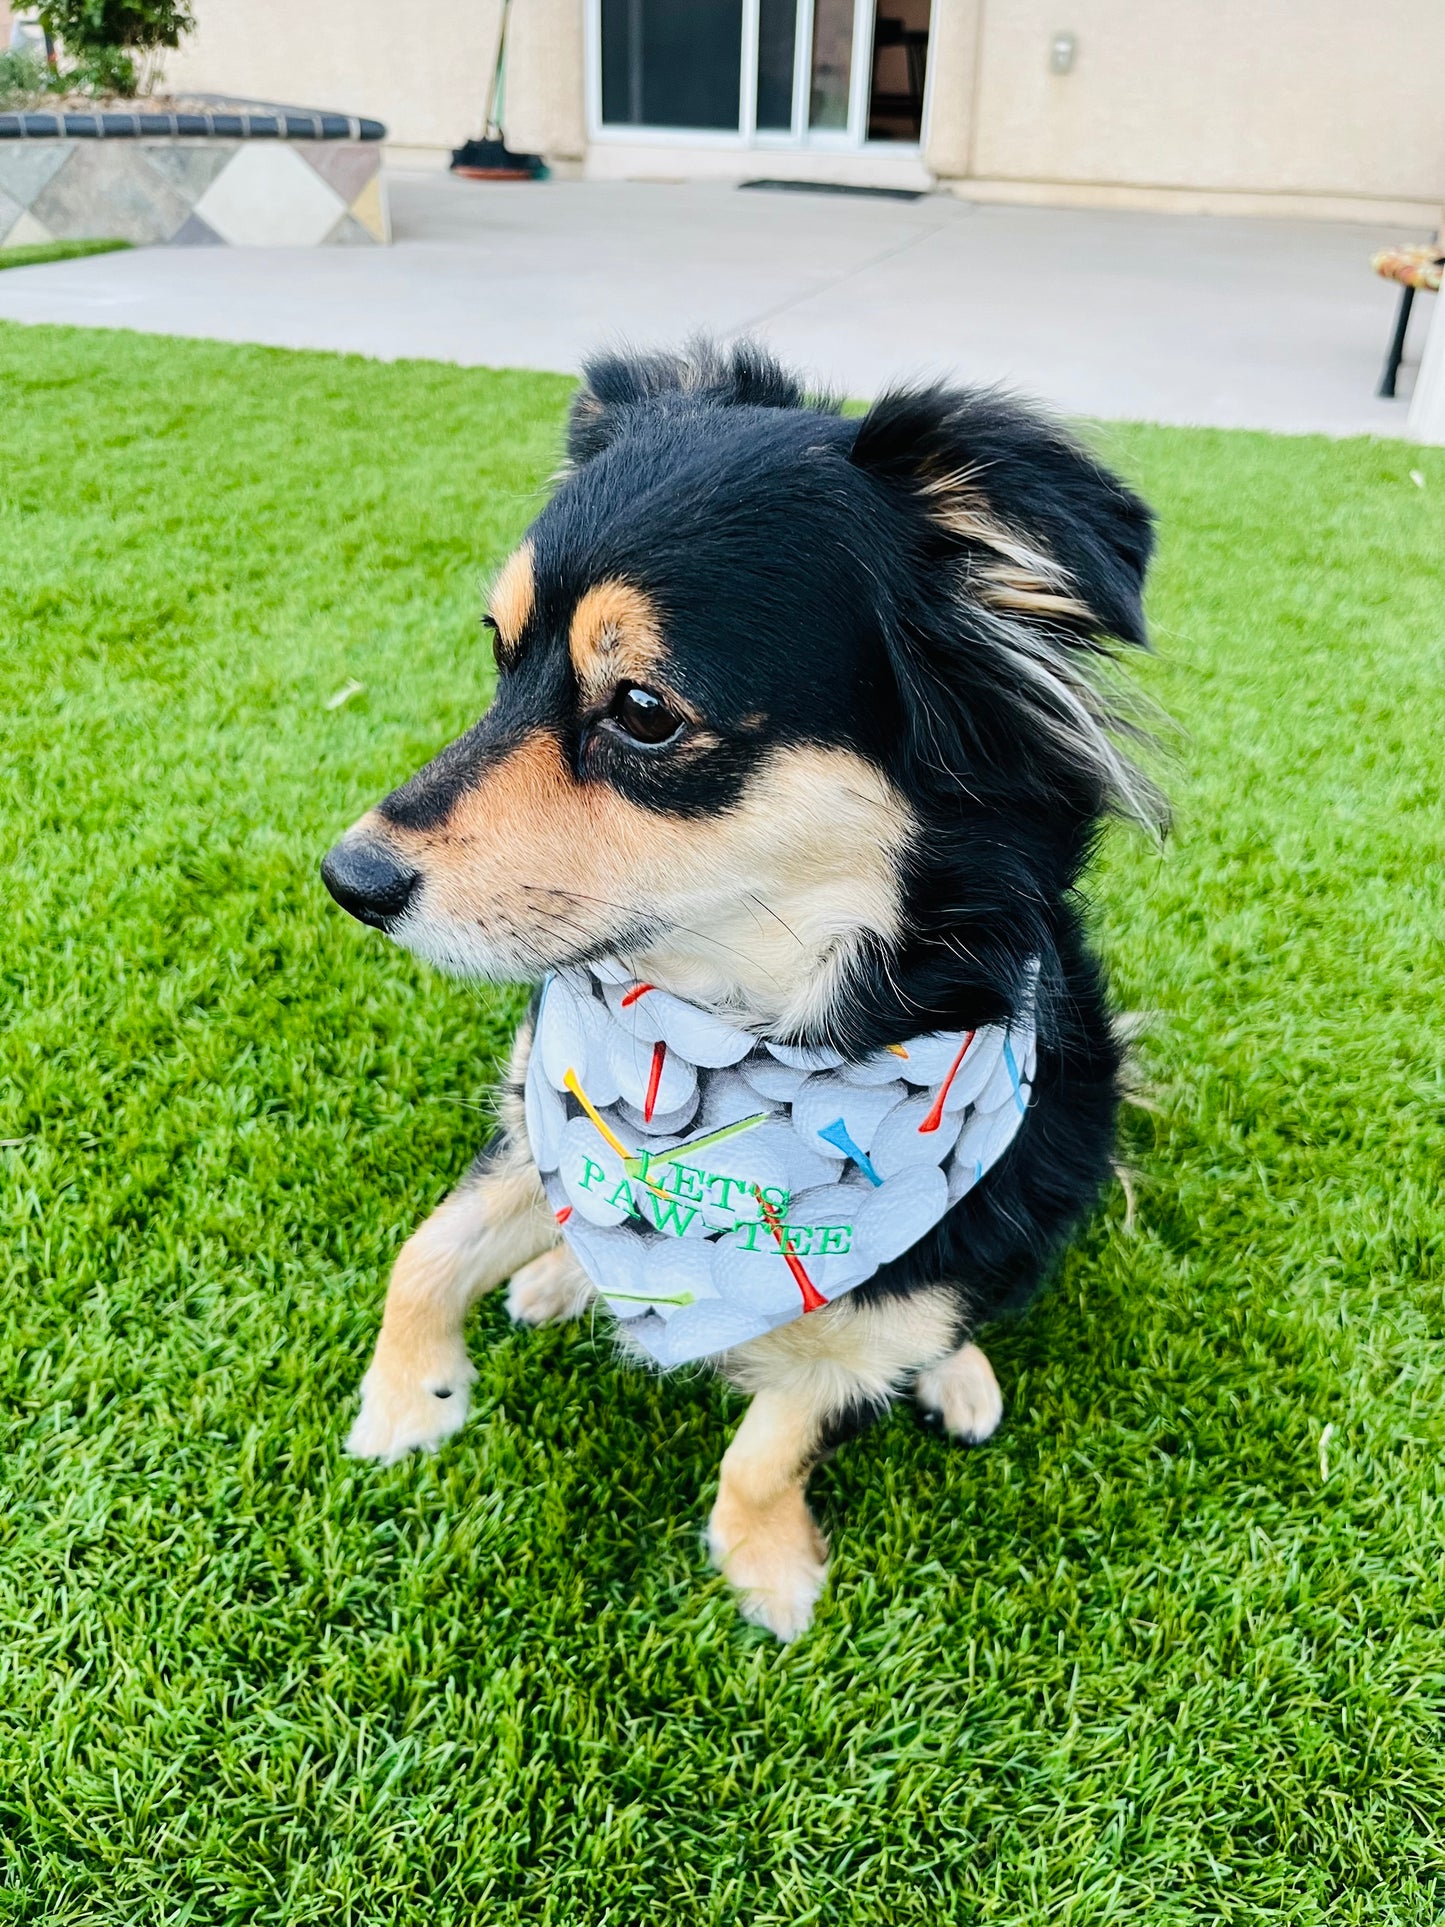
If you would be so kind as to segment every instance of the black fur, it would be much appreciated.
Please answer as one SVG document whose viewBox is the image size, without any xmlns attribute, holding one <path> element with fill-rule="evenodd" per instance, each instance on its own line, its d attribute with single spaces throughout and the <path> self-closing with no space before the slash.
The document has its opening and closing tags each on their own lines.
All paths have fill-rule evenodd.
<svg viewBox="0 0 1445 1927">
<path fill-rule="evenodd" d="M 804 387 L 754 344 L 742 341 L 727 352 L 703 339 L 685 355 L 612 353 L 593 357 L 585 366 L 585 383 L 573 403 L 568 424 L 568 455 L 577 464 L 590 460 L 626 432 L 634 409 L 647 404 L 663 409 L 712 405 L 795 409 L 805 405 Z M 836 414 L 836 405 L 820 400 L 814 404 Z"/>
<path fill-rule="evenodd" d="M 1030 1110 L 1010 1151 L 936 1230 L 855 1294 L 875 1299 L 947 1280 L 959 1290 L 959 1334 L 1026 1300 L 1109 1179 L 1121 1065 L 1100 966 L 1085 936 L 1077 890 L 1105 813 L 1120 804 L 1106 770 L 1050 726 L 1047 700 L 998 644 L 998 624 L 968 591 L 989 550 L 941 525 L 929 484 L 962 475 L 992 521 L 1056 564 L 1080 608 L 1031 624 L 1085 667 L 1115 640 L 1146 646 L 1142 591 L 1154 540 L 1149 509 L 1070 435 L 1014 400 L 992 391 L 913 390 L 883 396 L 860 422 L 804 400 L 801 387 L 752 347 L 695 359 L 611 357 L 591 364 L 573 413 L 568 447 L 580 469 L 537 524 L 538 576 L 574 593 L 582 574 L 609 567 L 651 587 L 675 624 L 681 683 L 712 719 L 767 708 L 770 737 L 846 744 L 876 759 L 927 826 L 907 878 L 907 940 L 901 953 L 870 958 L 831 1038 L 859 1055 L 922 1030 L 995 1022 L 1018 1006 L 1029 958 L 1039 958 L 1039 1065 Z M 742 738 L 666 797 L 638 797 L 677 810 L 715 810 L 737 794 L 756 749 Z M 736 601 L 739 580 L 750 585 L 746 620 Z"/>
<path fill-rule="evenodd" d="M 533 527 L 535 601 L 489 714 L 380 807 L 383 819 L 418 829 L 443 822 L 456 796 L 532 731 L 554 735 L 578 782 L 609 784 L 646 809 L 680 817 L 715 814 L 737 799 L 763 751 L 792 743 L 847 747 L 884 770 L 923 826 L 903 876 L 906 937 L 898 947 L 864 956 L 847 1007 L 831 1014 L 828 1041 L 858 1056 L 924 1031 L 995 1023 L 1018 1008 L 1037 958 L 1038 1070 L 1029 1111 L 1009 1152 L 925 1240 L 854 1294 L 875 1299 L 948 1280 L 957 1290 L 959 1337 L 1001 1309 L 1022 1305 L 1108 1180 L 1121 1066 L 1100 968 L 1083 929 L 1077 888 L 1106 812 L 1148 801 L 1109 739 L 1113 719 L 1089 678 L 1114 643 L 1146 644 L 1141 595 L 1153 540 L 1148 508 L 1066 432 L 998 392 L 925 389 L 887 394 L 860 421 L 816 400 L 756 347 L 594 360 L 572 409 L 567 443 L 573 467 Z M 565 644 L 569 614 L 587 588 L 612 577 L 644 590 L 665 623 L 669 678 L 715 739 L 702 756 L 651 755 L 623 745 L 581 707 Z"/>
<path fill-rule="evenodd" d="M 890 1402 L 886 1399 L 857 1399 L 829 1415 L 806 1460 L 805 1471 L 810 1472 L 828 1461 L 844 1446 L 865 1435 L 888 1411 Z"/>
</svg>

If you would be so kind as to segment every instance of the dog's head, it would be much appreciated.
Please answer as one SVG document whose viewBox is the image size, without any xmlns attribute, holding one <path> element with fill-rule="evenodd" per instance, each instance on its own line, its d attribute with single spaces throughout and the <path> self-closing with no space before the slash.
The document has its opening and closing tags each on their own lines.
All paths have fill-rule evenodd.
<svg viewBox="0 0 1445 1927">
<path fill-rule="evenodd" d="M 648 979 L 783 1035 L 845 1034 L 844 1004 L 901 998 L 911 1027 L 938 1004 L 925 954 L 975 955 L 977 944 L 1021 969 L 1038 948 L 1040 916 L 1072 882 L 1103 812 L 1140 809 L 1144 790 L 1111 738 L 1112 719 L 1087 672 L 1112 639 L 1145 642 L 1140 596 L 1152 539 L 1147 509 L 1072 439 L 1022 406 L 991 393 L 936 389 L 885 396 L 859 421 L 815 401 L 757 349 L 595 360 L 571 409 L 568 473 L 491 590 L 498 696 L 479 722 L 361 820 L 326 858 L 322 874 L 342 905 L 429 961 L 466 976 L 528 979 L 564 963 L 615 954 Z"/>
</svg>

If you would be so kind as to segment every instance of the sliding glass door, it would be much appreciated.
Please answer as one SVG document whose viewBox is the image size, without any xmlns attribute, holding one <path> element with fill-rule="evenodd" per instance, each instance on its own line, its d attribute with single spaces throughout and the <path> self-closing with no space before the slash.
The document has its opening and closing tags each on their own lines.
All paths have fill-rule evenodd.
<svg viewBox="0 0 1445 1927">
<path fill-rule="evenodd" d="M 854 62 L 855 27 L 869 23 L 854 20 L 858 11 L 854 0 L 813 0 L 811 30 L 808 48 L 808 129 L 845 134 L 849 128 Z"/>
<path fill-rule="evenodd" d="M 739 74 L 742 55 L 744 0 L 601 0 L 601 71 L 602 117 L 605 124 L 682 129 L 739 130 Z"/>
<path fill-rule="evenodd" d="M 794 122 L 795 76 L 799 0 L 759 0 L 754 126 L 758 133 L 789 136 Z"/>
<path fill-rule="evenodd" d="M 921 134 L 924 67 L 928 36 L 929 0 L 593 0 L 597 80 L 595 115 L 601 132 L 629 130 L 737 140 L 762 147 L 854 148 L 870 141 L 918 142 Z"/>
</svg>

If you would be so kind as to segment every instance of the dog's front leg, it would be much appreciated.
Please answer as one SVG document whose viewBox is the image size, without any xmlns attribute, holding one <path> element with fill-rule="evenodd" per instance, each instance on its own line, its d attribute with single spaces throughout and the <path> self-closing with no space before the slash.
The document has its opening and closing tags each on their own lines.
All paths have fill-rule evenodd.
<svg viewBox="0 0 1445 1927">
<path fill-rule="evenodd" d="M 355 1456 L 391 1461 L 418 1447 L 433 1448 L 465 1423 L 475 1370 L 464 1347 L 463 1326 L 469 1305 L 557 1241 L 556 1223 L 524 1143 L 506 1139 L 497 1155 L 446 1199 L 403 1246 L 393 1269 L 375 1354 L 361 1385 L 362 1407 L 346 1443 Z"/>
<path fill-rule="evenodd" d="M 806 1630 L 826 1578 L 827 1545 L 806 1502 L 806 1484 L 812 1471 L 838 1443 L 883 1411 L 902 1382 L 945 1359 L 955 1341 L 959 1314 L 951 1292 L 932 1288 L 870 1306 L 841 1301 L 736 1349 L 721 1363 L 724 1376 L 756 1395 L 721 1463 L 718 1495 L 708 1526 L 711 1557 L 737 1591 L 743 1616 L 787 1641 Z"/>
<path fill-rule="evenodd" d="M 826 1579 L 828 1547 L 807 1504 L 805 1483 L 822 1450 L 827 1419 L 817 1399 L 797 1390 L 763 1390 L 755 1396 L 721 1463 L 718 1496 L 709 1519 L 708 1544 L 713 1560 L 737 1591 L 743 1617 L 772 1631 L 780 1640 L 792 1640 L 807 1628 Z"/>
</svg>

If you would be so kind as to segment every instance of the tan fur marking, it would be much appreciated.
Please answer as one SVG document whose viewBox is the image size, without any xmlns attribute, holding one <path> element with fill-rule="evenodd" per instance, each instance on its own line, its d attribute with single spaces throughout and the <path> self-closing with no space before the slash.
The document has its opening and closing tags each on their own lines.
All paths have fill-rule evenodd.
<svg viewBox="0 0 1445 1927">
<path fill-rule="evenodd" d="M 897 937 L 900 914 L 899 860 L 915 829 L 908 807 L 875 766 L 850 752 L 792 745 L 765 758 L 737 807 L 704 819 L 667 816 L 635 806 L 608 785 L 576 781 L 552 738 L 541 732 L 525 740 L 459 800 L 446 824 L 434 831 L 409 831 L 376 817 L 358 827 L 412 856 L 427 879 L 419 904 L 392 933 L 416 952 L 452 970 L 525 976 L 575 953 L 626 939 L 643 924 L 666 934 L 627 955 L 631 964 L 680 994 L 793 1033 L 824 1019 L 843 991 L 860 936 Z"/>
<path fill-rule="evenodd" d="M 850 1297 L 781 1327 L 726 1354 L 719 1363 L 720 1372 L 739 1388 L 751 1391 L 782 1390 L 821 1413 L 839 1410 L 860 1399 L 881 1400 L 890 1396 L 907 1376 L 948 1356 L 954 1339 L 956 1307 L 951 1293 L 938 1288 L 875 1304 L 855 1303 Z"/>
<path fill-rule="evenodd" d="M 1168 817 L 1157 791 L 1112 741 L 1111 732 L 1140 735 L 1130 720 L 1130 708 L 1100 686 L 1095 660 L 1091 674 L 1064 629 L 1070 624 L 1091 632 L 1101 630 L 1101 619 L 1082 597 L 1072 574 L 1025 535 L 998 522 L 980 486 L 978 467 L 928 475 L 918 490 L 939 526 L 987 554 L 969 556 L 960 572 L 959 593 L 994 616 L 994 644 L 1006 652 L 1029 686 L 1038 722 L 1095 774 L 1108 804 L 1155 833 Z"/>
<path fill-rule="evenodd" d="M 528 1016 L 523 1020 L 514 1036 L 506 1074 L 496 1089 L 495 1106 L 500 1131 L 507 1141 L 509 1155 L 518 1150 L 525 1152 L 530 1162 L 530 1149 L 525 1116 L 525 1085 L 530 1061 L 534 1030 L 532 1018 Z"/>
<path fill-rule="evenodd" d="M 1012 565 L 999 565 L 982 570 L 978 579 L 978 590 L 981 600 L 994 609 L 1029 616 L 1042 621 L 1058 620 L 1091 623 L 1094 619 L 1090 610 L 1078 597 L 1046 586 L 1036 575 Z"/>
<path fill-rule="evenodd" d="M 819 1532 L 804 1497 L 806 1469 L 820 1432 L 816 1416 L 806 1405 L 778 1392 L 756 1396 L 722 1461 L 718 1496 L 709 1520 L 709 1546 L 713 1559 L 738 1592 L 742 1615 L 788 1641 L 806 1629 L 826 1576 L 827 1543 Z"/>
<path fill-rule="evenodd" d="M 535 1326 L 553 1322 L 564 1322 L 581 1316 L 598 1297 L 594 1286 L 571 1249 L 563 1243 L 515 1272 L 508 1288 L 506 1301 L 508 1314 L 515 1321 Z"/>
<path fill-rule="evenodd" d="M 970 1343 L 962 1346 L 919 1376 L 914 1391 L 919 1404 L 936 1415 L 950 1435 L 970 1443 L 980 1443 L 992 1436 L 1002 1418 L 1003 1400 L 989 1360 L 978 1346 Z"/>
<path fill-rule="evenodd" d="M 464 1348 L 463 1327 L 467 1309 L 478 1298 L 557 1241 L 559 1234 L 524 1137 L 509 1137 L 501 1156 L 478 1178 L 466 1181 L 430 1215 L 400 1250 L 393 1269 L 375 1354 L 362 1383 L 362 1408 L 346 1444 L 354 1455 L 392 1460 L 417 1447 L 432 1448 L 466 1422 L 470 1385 L 476 1375 Z M 524 1077 L 532 1034 L 525 1025 L 514 1045 L 512 1074 Z"/>
<path fill-rule="evenodd" d="M 984 604 L 1005 612 L 1030 615 L 1042 620 L 1093 621 L 1092 612 L 1073 591 L 1072 579 L 1064 568 L 1026 538 L 997 521 L 971 469 L 932 476 L 919 491 L 931 505 L 935 522 L 949 533 L 988 550 L 999 559 L 980 568 L 971 584 Z"/>
<path fill-rule="evenodd" d="M 525 541 L 505 563 L 492 588 L 489 600 L 489 610 L 498 632 L 498 648 L 504 659 L 514 655 L 533 610 L 535 595 L 535 586 L 532 544 Z"/>
<path fill-rule="evenodd" d="M 825 1579 L 826 1542 L 820 1537 L 804 1498 L 807 1476 L 829 1418 L 858 1403 L 886 1401 L 910 1374 L 946 1359 L 953 1338 L 955 1310 L 950 1293 L 936 1289 L 878 1305 L 857 1305 L 845 1299 L 738 1348 L 719 1361 L 719 1369 L 735 1384 L 755 1392 L 754 1400 L 721 1465 L 719 1494 L 708 1528 L 713 1559 L 740 1593 L 743 1615 L 789 1640 L 806 1628 Z"/>
<path fill-rule="evenodd" d="M 659 614 L 645 590 L 616 579 L 599 583 L 584 593 L 575 607 L 569 627 L 569 650 L 578 680 L 588 702 L 601 703 L 622 682 L 631 681 L 656 689 L 664 682 L 667 660 Z"/>
</svg>

